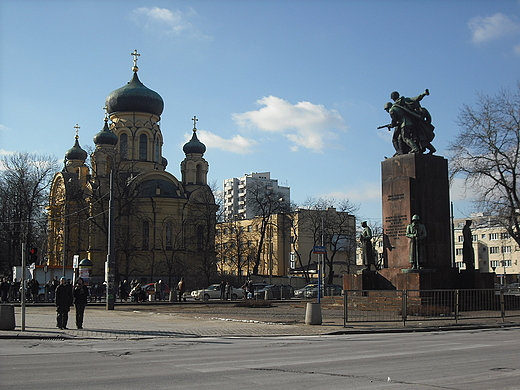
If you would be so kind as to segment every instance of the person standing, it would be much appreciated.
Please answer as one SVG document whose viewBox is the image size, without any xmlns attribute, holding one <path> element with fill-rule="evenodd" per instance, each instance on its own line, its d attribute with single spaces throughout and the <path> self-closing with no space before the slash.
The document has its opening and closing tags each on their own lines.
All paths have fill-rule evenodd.
<svg viewBox="0 0 520 390">
<path fill-rule="evenodd" d="M 225 300 L 232 300 L 232 285 L 227 281 L 225 287 Z"/>
<path fill-rule="evenodd" d="M 220 300 L 225 300 L 225 293 L 226 283 L 223 281 L 221 281 L 220 284 L 219 289 L 220 287 Z"/>
<path fill-rule="evenodd" d="M 88 294 L 89 296 L 88 288 L 85 286 L 82 278 L 79 278 L 77 281 L 73 291 L 74 302 L 76 315 L 76 325 L 77 329 L 82 329 L 85 308 L 87 304 Z"/>
<path fill-rule="evenodd" d="M 5 276 L 2 280 L 0 287 L 1 293 L 1 301 L 4 303 L 8 303 L 9 299 L 10 283 L 9 283 L 7 278 Z"/>
<path fill-rule="evenodd" d="M 57 327 L 61 329 L 67 329 L 68 315 L 69 310 L 73 303 L 73 297 L 71 285 L 66 283 L 66 278 L 61 276 L 60 283 L 56 289 L 55 298 L 55 304 L 57 308 Z"/>
<path fill-rule="evenodd" d="M 179 282 L 176 289 L 178 293 L 178 301 L 181 302 L 182 300 L 183 295 L 186 290 L 184 278 L 182 276 Z"/>
</svg>

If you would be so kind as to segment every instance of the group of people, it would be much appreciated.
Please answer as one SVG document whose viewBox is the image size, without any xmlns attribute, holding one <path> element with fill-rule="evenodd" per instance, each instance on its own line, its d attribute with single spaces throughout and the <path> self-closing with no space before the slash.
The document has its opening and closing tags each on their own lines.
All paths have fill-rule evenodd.
<svg viewBox="0 0 520 390">
<path fill-rule="evenodd" d="M 220 284 L 220 299 L 223 300 L 232 300 L 233 296 L 233 286 L 227 281 L 228 282 L 221 281 Z"/>
<path fill-rule="evenodd" d="M 434 154 L 436 150 L 431 143 L 434 138 L 434 127 L 431 123 L 431 116 L 426 108 L 422 107 L 420 102 L 424 97 L 429 95 L 429 91 L 427 88 L 424 93 L 412 98 L 408 98 L 400 95 L 397 91 L 392 92 L 390 96 L 393 102 L 389 102 L 385 103 L 384 108 L 389 114 L 391 118 L 391 123 L 377 128 L 383 128 L 394 129 L 392 140 L 393 145 L 396 151 L 394 156 L 410 153 L 424 153 L 427 149 L 429 154 Z"/>
<path fill-rule="evenodd" d="M 145 290 L 140 282 L 136 279 L 129 281 L 125 280 L 122 280 L 119 285 L 119 295 L 122 303 L 123 301 L 127 302 L 130 298 L 130 302 L 142 302 L 147 300 L 148 294 L 154 294 L 154 300 L 160 301 L 168 299 L 167 295 L 167 285 L 160 279 L 153 284 L 153 290 Z M 179 303 L 183 299 L 183 294 L 185 293 L 186 289 L 184 278 L 181 278 L 178 283 L 176 289 L 178 296 Z"/>
<path fill-rule="evenodd" d="M 67 329 L 68 315 L 71 306 L 75 305 L 76 319 L 76 326 L 78 330 L 83 328 L 84 311 L 88 301 L 89 291 L 82 278 L 78 278 L 73 287 L 65 277 L 61 277 L 58 285 L 55 291 L 55 302 L 57 313 L 57 327 L 61 329 Z"/>
</svg>

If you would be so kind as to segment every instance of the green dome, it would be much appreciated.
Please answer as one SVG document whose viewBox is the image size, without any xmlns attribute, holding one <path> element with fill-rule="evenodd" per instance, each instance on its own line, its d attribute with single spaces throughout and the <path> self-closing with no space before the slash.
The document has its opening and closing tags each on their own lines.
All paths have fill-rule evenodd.
<svg viewBox="0 0 520 390">
<path fill-rule="evenodd" d="M 65 154 L 65 159 L 68 160 L 80 160 L 85 161 L 87 157 L 87 152 L 80 147 L 78 138 L 76 135 L 75 143 L 73 147 L 68 150 Z"/>
<path fill-rule="evenodd" d="M 201 142 L 197 138 L 195 129 L 194 129 L 192 137 L 190 141 L 186 143 L 183 147 L 183 150 L 185 154 L 204 154 L 206 150 L 206 146 Z"/>
<path fill-rule="evenodd" d="M 99 132 L 93 137 L 93 142 L 97 145 L 116 145 L 118 141 L 118 137 L 109 129 L 108 125 L 108 121 L 105 117 L 105 123 L 103 129 Z"/>
<path fill-rule="evenodd" d="M 132 80 L 122 87 L 111 92 L 106 99 L 105 105 L 109 114 L 117 112 L 142 112 L 151 113 L 159 116 L 163 113 L 164 103 L 162 97 L 156 92 L 144 86 L 139 79 L 135 71 Z"/>
</svg>

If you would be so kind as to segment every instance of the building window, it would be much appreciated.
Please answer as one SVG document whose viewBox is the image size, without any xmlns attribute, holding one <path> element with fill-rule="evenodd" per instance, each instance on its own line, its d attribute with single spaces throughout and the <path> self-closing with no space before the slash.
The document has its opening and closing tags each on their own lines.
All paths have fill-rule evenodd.
<svg viewBox="0 0 520 390">
<path fill-rule="evenodd" d="M 464 241 L 464 237 L 461 235 L 459 235 L 458 238 L 458 242 L 461 243 Z"/>
<path fill-rule="evenodd" d="M 484 239 L 486 238 L 486 234 L 485 233 L 481 235 L 481 238 Z"/>
<path fill-rule="evenodd" d="M 456 248 L 456 255 L 458 256 L 463 255 L 463 248 Z"/>
<path fill-rule="evenodd" d="M 489 247 L 489 253 L 492 254 L 498 254 L 499 252 L 499 247 Z"/>
<path fill-rule="evenodd" d="M 505 260 L 503 261 L 502 262 L 504 267 L 512 267 L 512 260 Z"/>
<path fill-rule="evenodd" d="M 147 221 L 143 221 L 142 224 L 142 249 L 144 250 L 148 250 L 149 248 L 149 222 Z"/>
<path fill-rule="evenodd" d="M 512 249 L 512 247 L 510 246 L 502 246 L 502 253 L 511 253 Z"/>
<path fill-rule="evenodd" d="M 167 250 L 171 250 L 172 248 L 172 235 L 173 225 L 171 221 L 168 221 L 166 224 L 165 231 L 166 229 L 166 248 Z"/>
<path fill-rule="evenodd" d="M 139 158 L 140 160 L 145 161 L 147 160 L 147 142 L 148 140 L 146 134 L 141 134 L 139 140 Z"/>
<path fill-rule="evenodd" d="M 473 242 L 477 242 L 478 240 L 478 235 L 472 235 L 472 240 Z"/>
<path fill-rule="evenodd" d="M 501 233 L 501 238 L 502 240 L 506 240 L 511 238 L 509 233 L 505 232 L 506 233 Z"/>
<path fill-rule="evenodd" d="M 498 240 L 499 238 L 499 234 L 497 233 L 490 233 L 489 235 L 489 239 L 492 240 Z"/>
<path fill-rule="evenodd" d="M 155 162 L 159 162 L 159 140 L 157 139 L 155 143 Z"/>
<path fill-rule="evenodd" d="M 490 265 L 492 268 L 496 268 L 500 266 L 500 261 L 496 260 L 492 260 L 494 261 L 490 261 Z"/>
<path fill-rule="evenodd" d="M 120 137 L 120 144 L 119 142 L 120 152 L 121 158 L 125 160 L 128 159 L 128 136 L 126 133 L 122 133 Z"/>
</svg>

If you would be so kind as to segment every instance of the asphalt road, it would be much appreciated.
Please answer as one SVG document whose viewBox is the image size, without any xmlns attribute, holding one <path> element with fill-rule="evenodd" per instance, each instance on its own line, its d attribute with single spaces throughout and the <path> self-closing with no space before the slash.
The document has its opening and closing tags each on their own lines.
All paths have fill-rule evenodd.
<svg viewBox="0 0 520 390">
<path fill-rule="evenodd" d="M 107 340 L 85 339 L 28 340 L 18 339 L 0 341 L 0 387 L 7 389 L 21 388 L 48 389 L 206 389 L 210 388 L 231 390 L 238 389 L 430 389 L 474 390 L 485 389 L 520 389 L 520 354 L 518 346 L 520 328 L 442 332 L 351 335 L 235 338 L 157 338 L 137 340 Z"/>
</svg>

